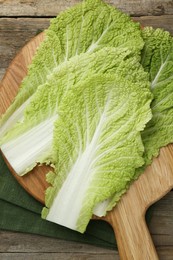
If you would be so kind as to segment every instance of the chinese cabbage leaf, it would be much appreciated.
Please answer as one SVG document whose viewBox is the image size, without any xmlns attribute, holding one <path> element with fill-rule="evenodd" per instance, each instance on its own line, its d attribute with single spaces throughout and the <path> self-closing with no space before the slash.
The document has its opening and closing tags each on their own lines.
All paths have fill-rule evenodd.
<svg viewBox="0 0 173 260">
<path fill-rule="evenodd" d="M 51 163 L 51 147 L 53 135 L 53 130 L 54 122 L 58 116 L 58 111 L 64 97 L 64 96 L 68 95 L 68 90 L 79 82 L 83 82 L 89 76 L 96 73 L 116 73 L 129 80 L 135 82 L 143 80 L 144 82 L 148 82 L 148 75 L 144 72 L 142 67 L 138 61 L 138 58 L 134 57 L 128 49 L 104 48 L 97 52 L 92 54 L 82 54 L 72 58 L 64 63 L 54 72 L 53 76 L 48 79 L 46 83 L 40 86 L 32 97 L 30 103 L 24 111 L 24 116 L 22 122 L 19 122 L 13 126 L 1 140 L 1 149 L 13 168 L 17 174 L 22 175 L 29 171 L 38 163 Z"/>
<path fill-rule="evenodd" d="M 144 149 L 140 132 L 144 129 L 145 125 L 151 118 L 150 104 L 152 96 L 150 91 L 148 82 L 132 82 L 116 74 L 112 75 L 96 75 L 87 79 L 70 90 L 59 109 L 59 117 L 55 123 L 53 143 L 53 159 L 55 166 L 55 172 L 49 173 L 47 179 L 53 185 L 46 190 L 46 208 L 43 209 L 42 216 L 48 220 L 65 226 L 83 233 L 92 215 L 94 207 L 100 202 L 112 196 L 115 192 L 120 193 L 125 190 L 133 179 L 135 174 L 135 169 L 143 165 L 144 161 L 142 156 Z"/>
<path fill-rule="evenodd" d="M 153 157 L 158 156 L 160 148 L 168 144 L 173 142 L 173 127 L 172 123 L 173 115 L 173 39 L 168 32 L 161 29 L 155 29 L 148 27 L 143 30 L 143 37 L 145 41 L 145 44 L 142 57 L 142 64 L 145 70 L 149 72 L 150 79 L 151 83 L 151 89 L 154 98 L 151 107 L 153 115 L 152 120 L 148 123 L 146 128 L 142 134 L 142 139 L 145 147 L 145 151 L 144 155 L 145 159 L 145 164 L 147 165 L 151 163 Z"/>
<path fill-rule="evenodd" d="M 45 83 L 49 77 L 54 74 L 54 71 L 58 69 L 69 59 L 82 53 L 90 53 L 95 52 L 107 46 L 118 47 L 128 47 L 138 58 L 143 45 L 139 23 L 132 22 L 130 17 L 113 7 L 106 4 L 100 0 L 86 0 L 81 3 L 63 12 L 51 21 L 50 27 L 45 32 L 46 36 L 44 41 L 41 44 L 29 68 L 28 74 L 24 79 L 20 87 L 20 89 L 14 101 L 0 120 L 0 137 L 4 135 L 16 122 L 23 119 L 23 111 L 30 101 L 30 97 L 34 94 L 38 87 Z"/>
</svg>

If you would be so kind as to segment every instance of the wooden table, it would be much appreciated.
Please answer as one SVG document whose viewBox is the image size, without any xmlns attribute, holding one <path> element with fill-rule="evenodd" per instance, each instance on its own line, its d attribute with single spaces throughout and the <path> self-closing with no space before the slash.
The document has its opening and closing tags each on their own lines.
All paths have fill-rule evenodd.
<svg viewBox="0 0 173 260">
<path fill-rule="evenodd" d="M 79 0 L 30 0 L 0 0 L 0 79 L 2 78 L 10 62 L 22 46 L 38 33 L 48 27 L 50 18 L 55 16 L 61 11 L 75 3 L 80 2 Z M 115 251 L 77 243 L 64 241 L 35 235 L 16 233 L 12 232 L 0 231 L 0 259 L 47 259 L 59 259 L 82 260 L 87 259 L 94 260 L 98 259 L 103 260 L 119 259 L 118 255 Z M 173 1 L 169 0 L 159 1 L 161 0 L 132 0 L 128 1 L 124 0 L 106 0 L 108 2 L 133 16 L 135 20 L 139 21 L 145 26 L 149 25 L 155 27 L 161 27 L 170 31 L 173 35 Z M 169 260 L 173 260 L 173 192 L 171 192 L 153 206 L 153 216 L 149 226 L 150 231 L 159 255 L 160 259 Z"/>
</svg>

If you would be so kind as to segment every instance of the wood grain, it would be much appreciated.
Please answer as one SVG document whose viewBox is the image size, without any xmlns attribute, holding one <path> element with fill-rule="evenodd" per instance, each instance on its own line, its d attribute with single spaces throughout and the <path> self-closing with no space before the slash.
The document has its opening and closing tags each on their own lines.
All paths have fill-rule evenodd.
<svg viewBox="0 0 173 260">
<path fill-rule="evenodd" d="M 9 64 L 12 60 L 21 47 L 23 47 L 26 43 L 43 30 L 47 28 L 49 25 L 49 18 L 17 18 L 19 19 L 11 18 L 1 18 L 0 21 L 0 57 L 1 65 L 0 67 L 6 69 L 9 65 Z"/>
<path fill-rule="evenodd" d="M 43 17 L 50 16 L 55 16 L 61 11 L 72 6 L 73 5 L 81 2 L 81 0 L 59 0 L 57 3 L 57 0 L 50 0 L 52 1 L 46 0 L 39 1 L 33 0 L 10 0 L 6 1 L 4 0 L 0 0 L 0 16 L 28 16 L 45 16 Z M 163 0 L 165 1 L 157 0 L 132 0 L 128 1 L 120 0 L 105 0 L 105 2 L 109 3 L 127 13 L 134 16 L 149 15 L 158 15 L 173 14 L 173 0 Z"/>
<path fill-rule="evenodd" d="M 164 28 L 162 29 L 169 31 L 173 36 L 173 15 L 166 15 L 162 16 L 145 16 L 137 17 L 133 17 L 134 20 L 139 22 L 144 26 L 152 26 L 154 28 Z"/>
<path fill-rule="evenodd" d="M 146 210 L 150 205 L 163 196 L 173 187 L 173 164 L 171 164 L 173 156 L 173 145 L 169 145 L 161 150 L 159 158 L 155 159 L 150 167 L 148 167 L 144 174 L 133 184 L 115 208 L 110 212 L 107 215 L 104 219 L 109 222 L 112 226 L 116 235 L 120 256 L 123 259 L 147 259 L 151 259 L 153 260 L 158 259 L 156 252 L 144 219 Z M 11 103 L 15 96 L 21 81 L 27 72 L 27 67 L 31 62 L 34 54 L 41 41 L 45 38 L 42 32 L 26 45 L 18 54 L 9 67 L 2 81 L 0 89 L 0 93 L 1 113 L 3 113 Z M 45 174 L 47 170 L 44 166 L 38 167 L 28 175 L 25 177 L 18 177 L 8 163 L 8 165 L 14 175 L 20 183 L 30 194 L 43 203 L 44 203 L 44 192 L 47 185 L 45 178 Z"/>
</svg>

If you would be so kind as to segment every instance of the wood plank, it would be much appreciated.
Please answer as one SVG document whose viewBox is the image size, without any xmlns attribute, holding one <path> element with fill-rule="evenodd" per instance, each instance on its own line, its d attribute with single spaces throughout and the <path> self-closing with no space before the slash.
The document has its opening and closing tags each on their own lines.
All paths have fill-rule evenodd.
<svg viewBox="0 0 173 260">
<path fill-rule="evenodd" d="M 119 255 L 117 251 L 101 248 L 96 247 L 89 245 L 64 241 L 55 240 L 52 247 L 52 240 L 50 237 L 43 242 L 42 240 L 44 237 L 29 235 L 32 237 L 28 241 L 28 234 L 18 234 L 18 240 L 16 234 L 17 233 L 9 233 L 8 239 L 5 242 L 8 249 L 0 252 L 0 259 L 3 259 L 3 255 L 5 257 L 9 257 L 9 259 L 18 259 L 14 257 L 24 256 L 23 255 L 30 257 L 39 257 L 36 259 L 43 259 L 39 256 L 44 256 L 44 259 L 52 259 L 51 256 L 56 256 L 58 260 L 62 255 L 63 259 L 70 259 L 70 255 L 74 255 L 72 256 L 77 258 L 74 259 L 99 259 L 103 260 L 111 259 L 119 259 Z M 156 247 L 158 255 L 159 255 L 159 259 L 173 259 L 173 246 L 165 246 L 161 245 L 163 246 Z M 34 245 L 33 244 L 35 241 L 35 248 L 31 250 L 30 244 Z M 25 245 L 22 240 L 26 237 L 27 242 Z M 0 235 L 2 241 L 3 237 L 4 236 Z M 8 241 L 11 241 L 11 244 L 9 245 Z M 3 233 L 8 233 L 7 231 Z M 31 244 L 31 240 L 33 241 Z M 25 258 L 20 258 L 23 259 Z"/>
<path fill-rule="evenodd" d="M 4 239 L 5 249 L 6 250 L 0 251 L 0 259 L 6 259 L 4 260 L 11 259 L 50 259 L 71 259 L 80 260 L 78 259 L 84 260 L 88 259 L 97 260 L 108 260 L 106 259 L 114 260 L 119 260 L 118 251 L 100 248 L 94 246 L 77 243 L 65 241 L 62 241 L 55 239 L 38 236 L 26 234 L 22 234 L 9 232 L 1 232 L 0 235 L 1 239 L 0 248 L 2 249 L 1 245 Z M 173 256 L 173 246 L 166 246 L 158 246 L 157 250 L 160 260 L 172 260 Z M 31 246 L 35 244 L 34 248 Z"/>
<path fill-rule="evenodd" d="M 119 259 L 117 251 L 103 248 L 84 244 L 61 240 L 35 235 L 19 233 L 2 231 L 0 233 L 0 259 L 43 259 L 74 259 L 79 260 L 79 259 L 83 260 L 90 259 L 96 260 L 97 259 L 104 260 L 108 259 L 113 260 L 117 260 Z"/>
<path fill-rule="evenodd" d="M 64 10 L 82 1 L 80 0 L 67 0 L 69 1 L 59 0 L 57 3 L 57 0 L 50 0 L 52 1 L 46 0 L 39 1 L 29 0 L 7 0 L 9 1 L 0 0 L 0 16 L 6 16 L 10 17 L 15 16 L 56 16 L 59 12 Z M 165 1 L 157 0 L 132 0 L 128 1 L 124 0 L 105 0 L 105 2 L 109 3 L 115 6 L 125 12 L 129 14 L 134 16 L 149 15 L 158 15 L 173 14 L 173 1 L 169 0 L 163 0 Z"/>
<path fill-rule="evenodd" d="M 3 260 L 9 260 L 13 259 L 14 260 L 24 260 L 22 259 L 29 260 L 45 260 L 49 259 L 54 260 L 80 260 L 118 260 L 119 258 L 119 256 L 118 255 L 114 253 L 104 254 L 90 254 L 86 252 L 87 253 L 80 253 L 74 252 L 76 253 L 67 252 L 69 253 L 1 253 L 0 255 L 0 259 Z M 159 247 L 158 250 L 159 259 L 162 260 L 172 260 L 173 258 L 173 248 L 171 247 Z"/>
<path fill-rule="evenodd" d="M 133 18 L 134 20 L 139 22 L 144 26 L 151 26 L 155 28 L 162 28 L 168 31 L 173 35 L 173 16 L 171 15 L 166 15 L 162 16 L 147 16 L 135 17 Z"/>
<path fill-rule="evenodd" d="M 172 260 L 173 258 L 173 247 L 165 246 L 166 247 L 162 246 L 164 247 L 158 247 L 157 249 L 158 255 L 160 260 Z"/>
<path fill-rule="evenodd" d="M 159 246 L 164 245 L 171 245 L 173 246 L 173 200 L 173 192 L 170 192 L 153 206 L 152 209 L 152 217 L 149 225 L 149 229 L 152 235 L 153 240 L 155 245 Z"/>
<path fill-rule="evenodd" d="M 23 46 L 32 38 L 41 31 L 48 27 L 49 25 L 49 20 L 51 19 L 39 18 L 34 19 L 30 18 L 29 19 L 17 18 L 19 19 L 12 18 L 14 19 L 1 18 L 0 21 L 0 53 L 1 69 L 6 69 L 16 54 L 20 49 Z"/>
<path fill-rule="evenodd" d="M 17 260 L 45 260 L 49 259 L 54 260 L 95 260 L 118 260 L 119 258 L 118 256 L 112 253 L 108 254 L 94 254 L 82 253 L 84 254 L 78 253 L 73 253 L 69 252 L 67 253 L 28 253 L 30 254 L 24 253 L 4 253 L 0 254 L 0 259 L 3 260 L 12 260 L 10 259 Z M 163 259 L 164 260 L 167 258 Z"/>
<path fill-rule="evenodd" d="M 70 252 L 74 253 L 76 252 L 94 254 L 92 253 L 105 254 L 114 253 L 117 251 L 115 250 L 107 249 L 90 245 L 68 241 L 60 240 L 55 238 L 51 238 L 43 236 L 28 234 L 14 232 L 6 231 L 0 231 L 0 235 L 1 239 L 0 244 L 0 253 L 7 252 L 5 253 L 18 252 L 18 253 L 25 252 L 35 253 L 46 252 L 55 252 L 59 253 Z M 39 244 L 37 243 L 39 240 Z"/>
</svg>

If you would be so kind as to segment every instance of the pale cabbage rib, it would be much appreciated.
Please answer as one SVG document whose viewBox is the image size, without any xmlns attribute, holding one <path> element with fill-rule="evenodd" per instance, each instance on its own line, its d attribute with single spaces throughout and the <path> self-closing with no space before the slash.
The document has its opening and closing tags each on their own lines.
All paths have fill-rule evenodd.
<svg viewBox="0 0 173 260">
<path fill-rule="evenodd" d="M 169 57 L 169 53 L 164 62 L 161 62 L 161 66 L 160 67 L 157 73 L 151 83 L 151 89 L 155 88 L 155 85 L 156 87 L 160 76 L 163 72 L 163 70 L 166 66 L 168 63 Z M 162 61 L 162 53 L 161 55 L 160 58 L 161 56 L 161 61 Z"/>
<path fill-rule="evenodd" d="M 99 45 L 99 44 L 110 28 L 111 26 L 110 24 L 102 33 L 99 38 L 98 38 L 96 42 L 93 42 L 87 50 L 86 52 L 89 53 L 94 51 Z"/>
<path fill-rule="evenodd" d="M 142 80 L 146 81 L 148 77 L 147 75 L 139 65 L 134 57 L 130 57 L 130 51 L 126 49 L 102 48 L 104 49 L 92 54 L 82 54 L 71 59 L 62 65 L 53 76 L 45 84 L 38 88 L 36 93 L 34 94 L 30 103 L 25 110 L 23 121 L 16 124 L 11 129 L 4 137 L 1 141 L 1 149 L 6 157 L 13 167 L 17 174 L 22 175 L 26 173 L 34 167 L 36 163 L 51 162 L 51 153 L 49 148 L 45 154 L 46 147 L 51 146 L 53 136 L 52 132 L 48 133 L 51 135 L 46 140 L 42 149 L 38 149 L 37 141 L 30 133 L 34 135 L 40 135 L 40 137 L 44 134 L 42 129 L 38 127 L 47 120 L 50 122 L 50 129 L 52 129 L 52 123 L 51 119 L 55 119 L 58 115 L 58 111 L 64 97 L 64 96 L 68 95 L 68 92 L 77 82 L 82 81 L 86 78 L 95 73 L 117 73 L 133 82 Z M 27 139 L 27 149 L 25 149 L 25 143 L 22 144 L 23 136 Z M 134 62 L 133 71 L 133 75 L 129 69 L 129 68 Z M 23 163 L 19 162 L 20 158 L 24 158 Z M 38 130 L 38 134 L 34 132 Z M 15 140 L 15 148 L 13 146 Z M 29 158 L 28 162 L 25 158 Z M 18 166 L 20 164 L 20 169 Z"/>
<path fill-rule="evenodd" d="M 3 153 L 8 160 L 10 159 L 10 164 L 13 169 L 18 173 L 22 173 L 29 172 L 35 165 L 36 167 L 37 162 L 41 163 L 42 161 L 46 163 L 47 158 L 48 160 L 48 155 L 51 151 L 51 137 L 53 134 L 54 121 L 58 118 L 57 114 L 39 124 L 34 127 L 22 135 L 9 142 L 4 145 L 2 145 L 2 149 Z M 32 148 L 33 143 L 34 144 L 34 148 L 32 150 Z"/>
<path fill-rule="evenodd" d="M 6 135 L 5 134 L 7 130 L 8 129 L 17 122 L 20 121 L 22 121 L 24 117 L 23 116 L 23 112 L 25 108 L 29 103 L 30 102 L 30 98 L 28 99 L 15 111 L 14 110 L 13 116 L 12 116 L 1 126 L 0 131 L 0 136 Z"/>
<path fill-rule="evenodd" d="M 107 199 L 115 193 L 120 193 L 125 190 L 134 177 L 135 169 L 141 166 L 144 162 L 142 157 L 144 148 L 140 136 L 140 131 L 144 129 L 146 123 L 150 120 L 151 116 L 150 104 L 152 96 L 148 88 L 148 81 L 145 82 L 145 88 L 141 87 L 139 82 L 135 83 L 112 74 L 113 75 L 97 75 L 93 76 L 81 84 L 77 85 L 69 91 L 68 95 L 64 100 L 59 111 L 60 116 L 55 123 L 53 143 L 53 160 L 55 164 L 55 173 L 51 176 L 49 172 L 49 177 L 53 186 L 48 188 L 46 192 L 46 207 L 43 211 L 42 216 L 48 220 L 68 227 L 80 232 L 84 232 L 93 212 L 94 207 L 101 201 Z M 71 212 L 69 218 L 67 212 L 72 203 Z M 121 109 L 120 107 L 123 102 L 127 105 Z M 88 130 L 89 136 L 89 140 L 85 140 L 87 137 L 86 133 Z M 111 140 L 108 139 L 108 135 L 112 136 Z M 88 111 L 86 114 L 86 105 Z M 95 91 L 91 90 L 95 87 Z"/>
<path fill-rule="evenodd" d="M 2 117 L 0 121 L 0 126 L 4 126 L 3 133 L 0 129 L 0 137 L 17 122 L 18 118 L 22 117 L 25 106 L 22 104 L 31 97 L 40 85 L 44 84 L 51 75 L 65 62 L 71 58 L 85 52 L 90 49 L 90 53 L 97 51 L 107 46 L 112 47 L 118 47 L 122 45 L 129 48 L 138 59 L 143 45 L 139 23 L 132 22 L 130 17 L 116 9 L 104 3 L 100 0 L 87 0 L 63 12 L 51 21 L 50 27 L 45 31 L 46 39 L 41 44 L 29 68 L 28 74 L 23 81 L 18 94 L 13 103 Z M 16 110 L 17 116 L 13 117 L 13 114 Z M 21 107 L 19 115 L 17 109 Z M 109 26 L 107 29 L 107 21 L 109 21 Z M 97 43 L 94 47 L 93 42 Z M 4 124 L 8 121 L 7 125 Z"/>
</svg>

